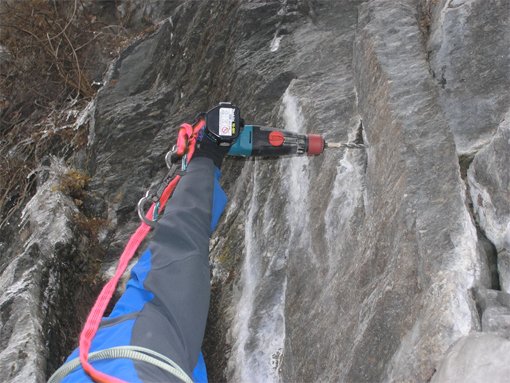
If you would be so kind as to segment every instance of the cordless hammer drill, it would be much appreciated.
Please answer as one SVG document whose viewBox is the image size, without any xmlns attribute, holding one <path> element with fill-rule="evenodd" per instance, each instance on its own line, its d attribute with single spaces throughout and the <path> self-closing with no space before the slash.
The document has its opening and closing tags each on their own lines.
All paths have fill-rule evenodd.
<svg viewBox="0 0 510 383">
<path fill-rule="evenodd" d="M 322 153 L 326 147 L 338 147 L 337 144 L 327 144 L 323 137 L 317 134 L 302 134 L 281 130 L 253 125 L 245 125 L 240 115 L 240 111 L 238 107 L 228 102 L 222 102 L 207 112 L 205 116 L 206 122 L 206 133 L 211 140 L 222 146 L 229 146 L 228 155 L 245 157 L 254 156 L 258 156 L 273 157 L 285 155 L 317 155 Z"/>
</svg>

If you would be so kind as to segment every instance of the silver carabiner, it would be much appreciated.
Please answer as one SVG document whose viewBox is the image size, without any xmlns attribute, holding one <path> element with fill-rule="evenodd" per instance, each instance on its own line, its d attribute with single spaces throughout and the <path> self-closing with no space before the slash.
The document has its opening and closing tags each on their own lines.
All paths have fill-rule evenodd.
<svg viewBox="0 0 510 383">
<path fill-rule="evenodd" d="M 144 207 L 147 201 L 151 201 L 150 194 L 149 196 L 150 191 L 147 191 L 145 196 L 140 199 L 137 205 L 137 209 L 139 217 L 143 222 L 152 227 L 156 227 L 156 220 L 150 220 L 146 217 L 144 209 Z M 158 209 L 157 205 L 155 208 Z"/>
<path fill-rule="evenodd" d="M 176 145 L 173 145 L 172 149 L 165 155 L 165 162 L 170 171 L 164 179 L 158 188 L 157 193 L 151 194 L 150 189 L 146 192 L 145 196 L 140 199 L 137 205 L 137 210 L 139 218 L 145 223 L 150 226 L 154 228 L 158 219 L 159 207 L 160 207 L 159 200 L 164 190 L 168 185 L 174 177 L 178 167 L 177 163 L 172 163 L 172 156 L 176 151 Z M 145 212 L 144 207 L 147 202 L 155 202 L 155 207 L 153 213 L 153 219 L 151 220 L 147 218 Z M 185 171 L 187 167 L 187 155 L 185 154 L 181 159 L 181 172 Z M 157 197 L 157 203 L 155 201 Z"/>
<path fill-rule="evenodd" d="M 171 169 L 174 164 L 171 161 L 172 153 L 173 155 L 176 151 L 176 145 L 173 145 L 172 149 L 165 155 L 165 162 L 168 169 Z"/>
<path fill-rule="evenodd" d="M 177 166 L 177 164 L 172 163 L 171 158 L 172 160 L 172 156 L 176 151 L 176 145 L 173 145 L 172 149 L 165 155 L 165 161 L 167 168 L 171 169 L 173 165 L 174 166 Z M 187 167 L 187 154 L 184 154 L 181 159 L 181 171 L 186 171 Z"/>
</svg>

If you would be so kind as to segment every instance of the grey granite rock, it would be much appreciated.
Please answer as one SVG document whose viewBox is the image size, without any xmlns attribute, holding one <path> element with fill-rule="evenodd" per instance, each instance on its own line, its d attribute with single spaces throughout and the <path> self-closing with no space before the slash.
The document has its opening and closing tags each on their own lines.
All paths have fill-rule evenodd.
<svg viewBox="0 0 510 383">
<path fill-rule="evenodd" d="M 439 89 L 440 102 L 451 129 L 454 134 L 457 150 L 461 154 L 472 154 L 490 141 L 508 108 L 510 97 L 508 90 L 510 86 L 510 46 L 508 42 L 510 38 L 510 3 L 506 0 L 456 0 L 440 1 L 433 13 L 430 28 L 430 37 L 427 44 L 431 70 Z"/>
<path fill-rule="evenodd" d="M 501 383 L 507 382 L 510 374 L 510 341 L 496 335 L 483 333 L 481 334 L 473 334 L 465 337 L 458 341 L 448 354 L 430 383 L 478 383 L 482 382 Z"/>
<path fill-rule="evenodd" d="M 437 87 L 430 73 L 419 25 L 417 1 L 373 1 L 361 6 L 355 49 L 355 68 L 359 105 L 369 145 L 365 195 L 366 224 L 362 226 L 365 240 L 351 256 L 358 263 L 366 263 L 365 269 L 373 278 L 369 296 L 361 304 L 374 316 L 366 318 L 360 341 L 354 341 L 356 355 L 347 379 L 355 381 L 428 381 L 446 351 L 457 339 L 479 328 L 476 309 L 468 290 L 479 283 L 481 264 L 477 251 L 477 235 L 465 203 L 465 189 L 460 174 L 454 137 L 439 103 Z M 355 275 L 363 269 L 352 265 L 352 271 Z M 377 269 L 378 263 L 387 267 Z M 377 278 L 382 272 L 385 278 Z"/>
<path fill-rule="evenodd" d="M 475 213 L 481 228 L 495 246 L 498 253 L 498 265 L 501 288 L 510 294 L 510 264 L 509 260 L 510 242 L 510 191 L 510 173 L 509 169 L 510 157 L 510 111 L 504 117 L 489 144 L 477 153 L 468 171 L 468 180 Z"/>
<path fill-rule="evenodd" d="M 501 291 L 482 288 L 478 288 L 474 290 L 474 294 L 481 317 L 482 332 L 494 333 L 504 338 L 510 339 L 510 294 Z"/>
<path fill-rule="evenodd" d="M 482 319 L 482 331 L 490 333 L 496 333 L 501 336 L 510 340 L 510 308 L 501 306 L 499 307 L 491 307 L 486 310 L 483 314 Z"/>
<path fill-rule="evenodd" d="M 78 234 L 72 218 L 79 212 L 71 197 L 61 190 L 63 179 L 69 170 L 61 160 L 53 159 L 48 167 L 39 171 L 47 173 L 36 193 L 24 208 L 21 224 L 18 235 L 23 241 L 22 246 L 11 246 L 7 251 L 2 253 L 0 272 L 0 382 L 45 382 L 47 371 L 55 369 L 61 362 L 62 348 L 67 349 L 74 343 L 73 333 L 78 331 L 80 324 L 72 314 L 75 310 L 74 294 L 80 289 L 80 278 L 84 277 L 79 271 L 83 264 L 83 252 L 85 238 Z M 95 291 L 92 284 L 88 284 L 91 291 Z"/>
<path fill-rule="evenodd" d="M 498 253 L 498 257 L 497 261 L 500 283 L 503 290 L 510 293 L 510 250 L 503 250 Z"/>
</svg>

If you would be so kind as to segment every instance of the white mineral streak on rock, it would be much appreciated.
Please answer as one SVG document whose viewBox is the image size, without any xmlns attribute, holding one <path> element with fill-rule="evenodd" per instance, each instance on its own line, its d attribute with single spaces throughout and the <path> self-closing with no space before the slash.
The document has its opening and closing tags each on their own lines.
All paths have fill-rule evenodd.
<svg viewBox="0 0 510 383">
<path fill-rule="evenodd" d="M 293 233 L 297 230 L 302 231 L 305 238 L 301 237 L 305 247 L 309 242 L 310 233 L 308 229 L 309 219 L 307 207 L 309 196 L 309 185 L 310 179 L 309 160 L 307 156 L 300 157 L 282 158 L 280 162 L 281 175 L 284 183 L 287 189 L 287 218 L 291 232 Z M 291 94 L 290 89 L 292 84 L 283 95 L 283 117 L 285 125 L 285 130 L 297 133 L 304 133 L 304 119 L 299 106 L 297 98 Z M 291 235 L 291 243 L 295 243 L 295 238 Z"/>
<path fill-rule="evenodd" d="M 271 40 L 270 49 L 271 52 L 275 52 L 279 49 L 280 43 L 282 39 L 283 36 L 278 36 L 277 38 L 276 33 L 272 41 Z"/>
<path fill-rule="evenodd" d="M 348 227 L 363 194 L 362 181 L 362 176 L 357 166 L 355 157 L 357 153 L 348 149 L 336 168 L 336 175 L 332 190 L 332 194 L 324 215 L 325 225 L 325 236 L 328 249 L 327 253 L 329 262 L 328 272 L 333 272 L 336 268 L 337 259 L 339 255 L 338 246 L 343 242 L 342 238 Z M 354 140 L 356 131 L 349 136 L 349 141 Z"/>
<path fill-rule="evenodd" d="M 87 128 L 86 124 L 88 121 L 88 135 L 87 146 L 90 147 L 93 145 L 95 138 L 95 122 L 94 115 L 96 108 L 96 98 L 90 101 L 87 105 L 78 115 L 74 124 L 74 128 L 75 130 Z"/>
<path fill-rule="evenodd" d="M 271 228 L 274 224 L 271 207 L 272 198 L 268 200 L 264 206 L 259 205 L 259 181 L 260 173 L 259 162 L 255 162 L 252 174 L 253 190 L 246 221 L 245 232 L 245 258 L 240 283 L 241 292 L 231 337 L 235 340 L 229 367 L 233 373 L 233 380 L 243 382 L 277 382 L 281 381 L 280 370 L 285 338 L 285 299 L 287 279 L 273 277 L 286 267 L 288 257 L 298 248 L 307 249 L 310 245 L 310 233 L 307 229 L 309 222 L 307 206 L 309 190 L 308 157 L 294 157 L 280 160 L 279 167 L 282 182 L 289 233 L 288 238 L 283 250 L 277 254 L 265 249 L 263 239 L 272 237 Z M 296 97 L 291 94 L 289 86 L 283 97 L 281 112 L 286 130 L 302 133 L 304 129 L 304 120 Z M 261 298 L 261 286 L 267 285 L 269 280 L 272 281 L 270 298 Z M 258 218 L 263 220 L 265 226 L 261 234 L 255 225 Z M 257 311 L 256 300 L 264 299 L 263 312 Z"/>
<path fill-rule="evenodd" d="M 259 354 L 252 353 L 247 350 L 247 343 L 252 335 L 250 323 L 254 309 L 254 303 L 256 296 L 256 290 L 261 276 L 259 250 L 257 243 L 256 233 L 253 229 L 254 222 L 256 214 L 259 209 L 258 195 L 259 191 L 256 171 L 258 164 L 256 161 L 252 171 L 252 178 L 253 186 L 250 203 L 248 210 L 245 228 L 245 237 L 244 260 L 239 285 L 240 291 L 240 295 L 232 328 L 232 336 L 235 342 L 232 349 L 232 356 L 229 362 L 229 368 L 233 373 L 234 381 L 248 381 L 260 375 L 261 371 L 267 371 L 264 367 L 259 365 L 261 357 Z"/>
</svg>

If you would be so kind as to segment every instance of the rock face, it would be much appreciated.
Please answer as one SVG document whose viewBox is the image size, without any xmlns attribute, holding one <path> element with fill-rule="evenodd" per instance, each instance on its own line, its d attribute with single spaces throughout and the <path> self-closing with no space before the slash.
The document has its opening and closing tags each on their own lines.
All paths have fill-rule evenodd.
<svg viewBox="0 0 510 383">
<path fill-rule="evenodd" d="M 489 144 L 477 153 L 468 171 L 468 177 L 470 192 L 478 222 L 490 241 L 494 244 L 498 254 L 499 281 L 503 291 L 510 293 L 510 196 L 508 188 L 510 181 L 510 173 L 508 166 L 510 159 L 510 113 L 507 113 L 492 138 Z"/>
<path fill-rule="evenodd" d="M 510 6 L 508 0 L 442 0 L 432 13 L 430 36 L 427 43 L 427 51 L 429 55 L 432 74 L 439 86 L 440 103 L 448 120 L 450 128 L 454 135 L 458 154 L 472 154 L 489 142 L 506 112 L 510 101 L 510 95 L 507 91 L 510 85 L 509 66 L 509 48 L 507 43 L 510 38 L 509 20 Z"/>
<path fill-rule="evenodd" d="M 0 380 L 7 382 L 45 382 L 47 373 L 57 368 L 61 361 L 56 355 L 63 355 L 76 342 L 75 334 L 79 329 L 81 322 L 80 316 L 86 315 L 85 308 L 79 309 L 80 300 L 90 299 L 90 295 L 97 292 L 95 285 L 89 278 L 95 272 L 87 265 L 86 258 L 91 256 L 83 252 L 90 246 L 75 219 L 79 216 L 79 211 L 72 199 L 63 189 L 68 179 L 69 169 L 60 161 L 55 160 L 40 169 L 38 191 L 24 208 L 18 236 L 23 247 L 12 246 L 2 253 L 1 275 L 0 282 L 1 289 L 0 302 L 1 317 L 0 354 Z"/>
<path fill-rule="evenodd" d="M 494 335 L 482 333 L 463 338 L 457 343 L 449 353 L 446 361 L 434 376 L 430 383 L 449 382 L 467 382 L 471 383 L 482 382 L 489 382 L 502 383 L 507 381 L 510 370 L 507 356 L 510 350 L 510 341 Z"/>
<path fill-rule="evenodd" d="M 231 201 L 211 242 L 213 296 L 204 348 L 211 382 L 277 382 L 342 381 L 346 382 L 463 381 L 485 375 L 476 367 L 489 362 L 494 382 L 507 378 L 508 352 L 510 333 L 510 176 L 508 170 L 510 148 L 509 109 L 508 1 L 453 1 L 386 0 L 184 1 L 141 2 L 131 9 L 127 1 L 120 10 L 139 24 L 139 14 L 155 18 L 154 32 L 132 43 L 111 66 L 97 97 L 81 115 L 79 127 L 90 129 L 87 150 L 74 156 L 72 164 L 91 176 L 83 200 L 89 211 L 107 222 L 97 236 L 98 248 L 103 248 L 102 271 L 106 273 L 137 225 L 136 203 L 148 187 L 159 182 L 165 173 L 164 154 L 174 144 L 177 125 L 221 101 L 229 100 L 239 105 L 247 122 L 324 135 L 328 141 L 354 141 L 368 145 L 367 150 L 330 150 L 315 158 L 225 160 L 222 181 Z M 68 339 L 76 338 L 80 323 L 65 327 L 70 318 L 86 316 L 71 304 L 65 314 L 55 309 L 70 301 L 89 302 L 91 293 L 77 283 L 65 294 L 70 274 L 98 272 L 89 257 L 89 238 L 80 234 L 74 217 L 84 209 L 65 193 L 59 193 L 60 175 L 69 173 L 56 159 L 40 182 L 36 196 L 25 209 L 25 228 L 17 240 L 2 245 L 2 271 L 0 380 L 42 382 L 72 347 Z M 63 342 L 53 340 L 63 333 L 69 334 Z M 61 271 L 68 266 L 74 271 L 65 277 Z"/>
</svg>

